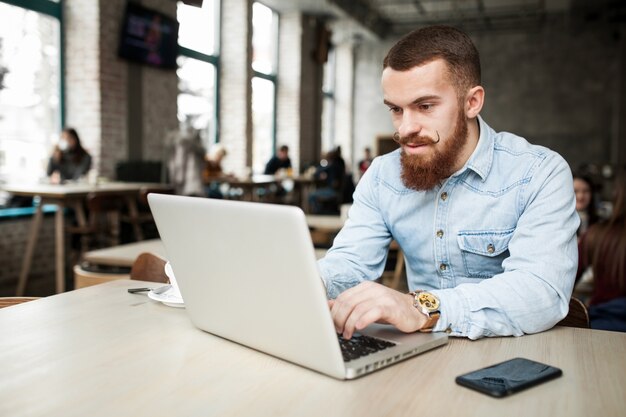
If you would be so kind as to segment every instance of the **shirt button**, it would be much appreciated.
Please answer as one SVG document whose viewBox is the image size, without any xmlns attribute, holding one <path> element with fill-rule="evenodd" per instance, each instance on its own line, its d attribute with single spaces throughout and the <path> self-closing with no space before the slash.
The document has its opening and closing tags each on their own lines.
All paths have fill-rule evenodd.
<svg viewBox="0 0 626 417">
<path fill-rule="evenodd" d="M 489 244 L 487 247 L 487 251 L 489 254 L 493 254 L 495 252 L 495 248 L 493 244 Z"/>
<path fill-rule="evenodd" d="M 448 195 L 448 193 L 446 192 L 442 192 L 440 196 L 443 201 L 445 201 L 447 199 Z"/>
<path fill-rule="evenodd" d="M 443 263 L 441 265 L 440 263 L 439 269 L 442 271 L 446 271 L 447 267 L 447 265 Z"/>
<path fill-rule="evenodd" d="M 443 230 L 439 230 L 436 232 L 436 236 L 440 238 L 443 237 L 444 233 Z"/>
</svg>

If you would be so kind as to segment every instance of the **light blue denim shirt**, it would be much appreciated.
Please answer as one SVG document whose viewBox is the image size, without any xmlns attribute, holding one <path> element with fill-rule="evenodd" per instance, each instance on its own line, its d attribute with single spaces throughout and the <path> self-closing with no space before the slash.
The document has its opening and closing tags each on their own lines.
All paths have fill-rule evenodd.
<svg viewBox="0 0 626 417">
<path fill-rule="evenodd" d="M 429 290 L 441 300 L 441 315 L 434 331 L 450 330 L 452 335 L 470 337 L 517 335 L 539 332 L 550 328 L 567 314 L 577 267 L 577 248 L 576 231 L 579 223 L 570 168 L 560 155 L 544 147 L 529 144 L 525 139 L 506 132 L 497 133 L 479 117 L 480 135 L 478 145 L 463 168 L 432 190 L 420 192 L 405 187 L 401 179 L 400 150 L 376 158 L 357 186 L 348 219 L 327 254 L 318 264 L 329 298 L 334 298 L 341 292 L 366 280 L 374 280 L 382 275 L 391 239 L 395 239 L 404 252 L 409 289 Z"/>
</svg>

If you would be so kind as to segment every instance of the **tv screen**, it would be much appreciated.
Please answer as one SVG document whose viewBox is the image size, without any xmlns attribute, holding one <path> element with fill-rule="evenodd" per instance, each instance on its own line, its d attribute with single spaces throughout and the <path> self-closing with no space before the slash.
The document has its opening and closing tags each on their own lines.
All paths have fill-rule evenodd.
<svg viewBox="0 0 626 417">
<path fill-rule="evenodd" d="M 124 16 L 118 53 L 120 57 L 133 61 L 161 68 L 176 69 L 176 63 L 178 48 L 178 22 L 173 18 L 135 3 L 129 2 Z"/>
</svg>

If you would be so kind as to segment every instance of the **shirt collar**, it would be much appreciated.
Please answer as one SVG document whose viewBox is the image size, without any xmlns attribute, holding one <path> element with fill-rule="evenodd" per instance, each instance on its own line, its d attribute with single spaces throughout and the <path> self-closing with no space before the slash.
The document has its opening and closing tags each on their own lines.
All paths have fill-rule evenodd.
<svg viewBox="0 0 626 417">
<path fill-rule="evenodd" d="M 466 169 L 470 169 L 479 175 L 484 183 L 492 165 L 494 150 L 494 132 L 484 121 L 480 116 L 477 116 L 480 131 L 479 138 L 477 145 L 464 167 L 459 172 L 464 172 Z"/>
</svg>

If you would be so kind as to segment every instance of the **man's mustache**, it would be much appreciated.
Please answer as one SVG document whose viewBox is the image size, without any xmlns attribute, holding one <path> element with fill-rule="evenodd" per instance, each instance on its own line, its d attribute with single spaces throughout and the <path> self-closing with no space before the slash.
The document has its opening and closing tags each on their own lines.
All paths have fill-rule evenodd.
<svg viewBox="0 0 626 417">
<path fill-rule="evenodd" d="M 427 136 L 420 136 L 416 134 L 413 134 L 405 137 L 401 137 L 398 132 L 395 132 L 393 136 L 393 140 L 400 145 L 406 145 L 410 143 L 418 145 L 436 144 L 440 142 L 440 137 L 438 131 L 436 131 L 437 137 L 437 141 Z"/>
</svg>

